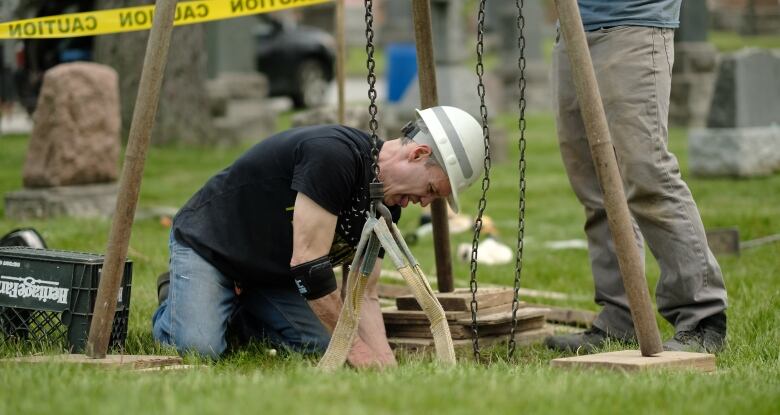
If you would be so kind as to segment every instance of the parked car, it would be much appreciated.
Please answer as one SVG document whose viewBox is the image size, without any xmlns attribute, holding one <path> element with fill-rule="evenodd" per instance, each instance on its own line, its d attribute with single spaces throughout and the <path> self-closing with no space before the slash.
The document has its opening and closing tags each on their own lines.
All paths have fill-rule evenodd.
<svg viewBox="0 0 780 415">
<path fill-rule="evenodd" d="M 275 18 L 268 15 L 259 15 L 253 34 L 256 44 L 256 69 L 267 76 L 270 88 L 270 96 L 289 96 L 296 108 L 305 108 L 323 105 L 328 87 L 334 76 L 335 50 L 335 41 L 329 33 L 316 28 L 299 25 L 291 21 Z"/>
</svg>

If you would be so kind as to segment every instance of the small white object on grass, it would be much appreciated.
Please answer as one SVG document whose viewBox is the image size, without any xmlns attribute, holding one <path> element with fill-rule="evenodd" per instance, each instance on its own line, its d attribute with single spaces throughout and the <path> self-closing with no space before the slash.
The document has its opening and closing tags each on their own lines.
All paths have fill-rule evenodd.
<svg viewBox="0 0 780 415">
<path fill-rule="evenodd" d="M 267 352 L 268 355 L 273 357 L 277 355 L 277 350 L 275 349 L 268 349 Z"/>
<path fill-rule="evenodd" d="M 572 240 L 549 241 L 544 243 L 545 247 L 553 250 L 576 249 L 588 249 L 587 241 L 582 239 L 570 239 Z"/>
<path fill-rule="evenodd" d="M 513 259 L 514 255 L 512 249 L 508 246 L 499 241 L 495 237 L 488 236 L 480 243 L 477 259 L 478 263 L 489 265 L 497 265 L 509 263 Z M 468 261 L 471 257 L 471 243 L 460 243 L 457 249 L 457 256 L 463 261 Z"/>
</svg>

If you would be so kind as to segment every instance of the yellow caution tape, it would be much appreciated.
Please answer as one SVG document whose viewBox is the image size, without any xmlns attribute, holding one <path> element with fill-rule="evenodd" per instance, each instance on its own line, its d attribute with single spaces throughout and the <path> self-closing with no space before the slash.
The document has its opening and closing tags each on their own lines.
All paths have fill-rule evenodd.
<svg viewBox="0 0 780 415">
<path fill-rule="evenodd" d="M 86 36 L 146 30 L 151 29 L 154 12 L 154 5 L 66 14 L 7 22 L 0 22 L 0 39 L 60 38 Z M 182 2 L 177 5 L 174 21 L 175 26 L 187 25 L 270 12 L 328 2 L 332 0 L 199 0 Z"/>
</svg>

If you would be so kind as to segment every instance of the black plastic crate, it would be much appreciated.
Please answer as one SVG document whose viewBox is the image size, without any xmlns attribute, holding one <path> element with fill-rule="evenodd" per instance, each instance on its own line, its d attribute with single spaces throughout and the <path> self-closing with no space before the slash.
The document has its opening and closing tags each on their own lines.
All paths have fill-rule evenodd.
<svg viewBox="0 0 780 415">
<path fill-rule="evenodd" d="M 99 281 L 104 259 L 102 255 L 22 247 L 0 247 L 0 343 L 15 341 L 43 345 L 59 345 L 70 352 L 78 353 L 83 351 L 88 337 Z M 123 278 L 118 293 L 118 299 L 110 341 L 110 348 L 123 348 L 127 333 L 132 279 L 132 261 L 126 261 Z"/>
</svg>

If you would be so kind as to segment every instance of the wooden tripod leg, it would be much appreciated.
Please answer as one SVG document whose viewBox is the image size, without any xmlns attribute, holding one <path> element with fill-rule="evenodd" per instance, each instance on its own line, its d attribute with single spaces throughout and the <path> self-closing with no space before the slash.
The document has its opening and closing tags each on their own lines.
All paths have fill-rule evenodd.
<svg viewBox="0 0 780 415">
<path fill-rule="evenodd" d="M 412 0 L 412 10 L 418 65 L 418 73 L 421 108 L 429 108 L 438 105 L 438 99 L 433 42 L 430 0 Z M 450 292 L 454 290 L 447 210 L 447 202 L 443 199 L 435 199 L 431 205 L 431 209 L 437 281 L 439 292 Z"/>
<path fill-rule="evenodd" d="M 602 190 L 609 227 L 613 237 L 621 273 L 628 298 L 635 329 L 643 356 L 650 356 L 662 352 L 662 345 L 644 273 L 644 265 L 634 238 L 633 228 L 622 181 L 611 141 L 610 134 L 578 7 L 576 0 L 556 0 L 560 23 L 572 69 L 574 83 L 597 175 Z"/>
<path fill-rule="evenodd" d="M 92 358 L 104 358 L 107 352 L 117 301 L 117 291 L 120 286 L 139 194 L 146 157 L 159 98 L 159 93 L 166 64 L 177 0 L 158 0 L 155 9 L 155 15 L 147 47 L 125 155 L 125 160 L 121 176 L 116 207 L 108 240 L 106 256 L 98 289 L 86 350 L 86 355 Z"/>
</svg>

